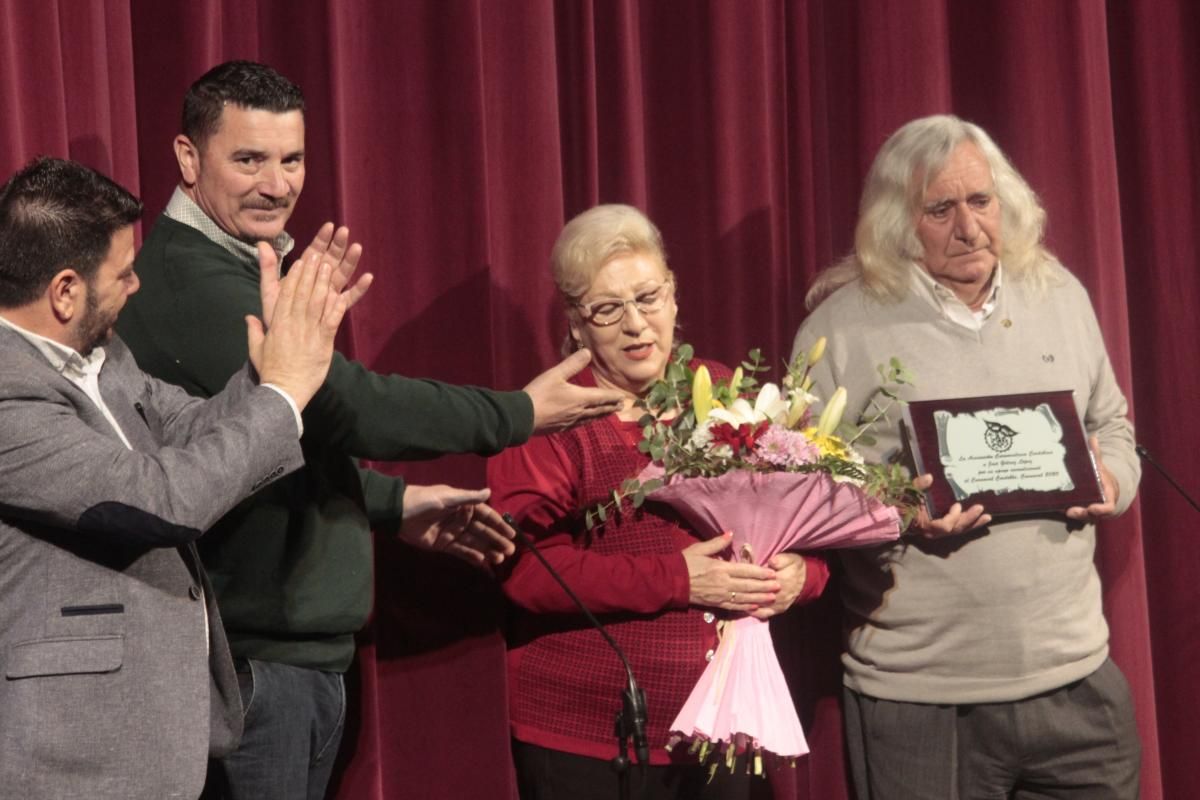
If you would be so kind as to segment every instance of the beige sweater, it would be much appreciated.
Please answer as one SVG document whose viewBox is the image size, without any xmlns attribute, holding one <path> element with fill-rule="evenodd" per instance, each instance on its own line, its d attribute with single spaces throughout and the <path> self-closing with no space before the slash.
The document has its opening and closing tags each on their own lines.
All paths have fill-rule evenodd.
<svg viewBox="0 0 1200 800">
<path fill-rule="evenodd" d="M 934 541 L 905 536 L 898 545 L 843 553 L 843 597 L 847 615 L 845 684 L 859 692 L 884 699 L 934 703 L 1008 702 L 1060 687 L 1093 672 L 1108 655 L 1108 628 L 1102 613 L 1100 580 L 1094 565 L 1095 527 L 1068 529 L 1065 517 L 1049 517 L 992 523 L 987 529 Z M 1041 295 L 1006 274 L 994 311 L 977 332 L 949 322 L 927 288 L 916 281 L 906 300 L 884 305 L 866 296 L 857 281 L 841 288 L 814 310 L 797 333 L 796 348 L 807 348 L 820 334 L 829 337 L 827 355 L 814 373 L 821 398 L 843 384 L 851 397 L 846 419 L 855 419 L 880 381 L 875 367 L 895 355 L 915 373 L 916 385 L 903 392 L 907 401 L 1073 388 L 1078 410 L 1087 430 L 1100 438 L 1104 462 L 1119 484 L 1119 512 L 1130 505 L 1140 474 L 1126 402 L 1116 382 L 1092 307 L 1082 286 L 1067 271 L 1056 267 L 1057 280 Z M 877 444 L 862 450 L 870 460 L 893 455 L 899 447 L 898 412 L 891 424 L 877 428 Z"/>
</svg>

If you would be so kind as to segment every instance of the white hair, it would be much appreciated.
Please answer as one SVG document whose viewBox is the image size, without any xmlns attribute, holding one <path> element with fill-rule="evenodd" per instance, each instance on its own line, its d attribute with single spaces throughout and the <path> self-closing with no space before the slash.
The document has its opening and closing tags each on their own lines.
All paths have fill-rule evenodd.
<svg viewBox="0 0 1200 800">
<path fill-rule="evenodd" d="M 861 278 L 864 290 L 883 302 L 902 299 L 907 292 L 909 264 L 920 261 L 925 255 L 915 229 L 928 182 L 945 164 L 957 146 L 967 141 L 977 146 L 990 167 L 1001 212 L 1001 259 L 1006 280 L 1027 280 L 1039 287 L 1045 287 L 1058 261 L 1043 245 L 1045 213 L 1035 193 L 983 128 L 952 115 L 936 115 L 913 120 L 894 132 L 880 149 L 867 176 L 860 204 L 853 252 L 817 276 L 805 300 L 810 309 L 842 285 Z"/>
</svg>

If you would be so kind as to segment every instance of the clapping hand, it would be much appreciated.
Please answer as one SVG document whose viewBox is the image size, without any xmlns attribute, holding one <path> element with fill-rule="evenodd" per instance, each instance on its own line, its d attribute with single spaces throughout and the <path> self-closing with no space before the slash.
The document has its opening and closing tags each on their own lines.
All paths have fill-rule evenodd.
<svg viewBox="0 0 1200 800">
<path fill-rule="evenodd" d="M 335 230 L 333 222 L 327 222 L 319 230 L 312 242 L 295 262 L 293 269 L 309 263 L 327 263 L 330 268 L 330 285 L 333 292 L 345 295 L 348 310 L 366 293 L 373 280 L 372 273 L 365 273 L 347 290 L 347 286 L 357 267 L 362 251 L 361 245 L 357 243 L 349 244 L 349 229 L 343 225 Z M 261 241 L 258 245 L 260 270 L 260 290 L 262 305 L 262 319 L 270 326 L 279 292 L 280 281 L 278 256 L 269 244 Z"/>
<path fill-rule="evenodd" d="M 286 278 L 279 279 L 274 251 L 264 243 L 259 243 L 259 249 L 264 297 L 270 291 L 273 305 L 268 326 L 258 317 L 246 316 L 249 357 L 261 380 L 283 390 L 302 410 L 324 381 L 331 362 L 336 332 L 351 302 L 357 299 L 348 292 L 336 292 L 331 285 L 331 267 L 314 259 L 307 260 L 292 270 Z"/>
</svg>

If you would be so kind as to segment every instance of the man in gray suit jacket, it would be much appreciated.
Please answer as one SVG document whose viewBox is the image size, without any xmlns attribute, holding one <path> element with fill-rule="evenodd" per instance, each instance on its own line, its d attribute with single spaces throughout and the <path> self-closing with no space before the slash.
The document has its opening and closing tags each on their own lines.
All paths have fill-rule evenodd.
<svg viewBox="0 0 1200 800">
<path fill-rule="evenodd" d="M 245 496 L 302 464 L 299 413 L 325 378 L 342 314 L 366 288 L 361 282 L 341 293 L 330 285 L 331 267 L 308 258 L 282 280 L 264 255 L 264 320 L 247 319 L 251 362 L 219 395 L 202 402 L 141 372 L 111 329 L 122 306 L 139 285 L 133 270 L 133 228 L 142 205 L 120 186 L 84 166 L 42 158 L 16 174 L 0 190 L 0 669 L 0 796 L 31 798 L 194 798 L 202 788 L 207 756 L 232 750 L 242 730 L 239 691 L 211 589 L 196 556 L 192 541 Z"/>
</svg>

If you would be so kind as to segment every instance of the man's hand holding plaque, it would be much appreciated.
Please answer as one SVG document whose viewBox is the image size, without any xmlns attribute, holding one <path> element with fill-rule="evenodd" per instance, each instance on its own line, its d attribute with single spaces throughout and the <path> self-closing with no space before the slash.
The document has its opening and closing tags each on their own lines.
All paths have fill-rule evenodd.
<svg viewBox="0 0 1200 800">
<path fill-rule="evenodd" d="M 960 503 L 954 503 L 943 517 L 932 519 L 926 507 L 920 508 L 909 529 L 928 539 L 960 534 L 978 528 L 984 527 L 993 520 L 981 504 L 975 504 L 964 510 Z M 933 475 L 926 473 L 914 479 L 913 487 L 925 492 L 932 486 L 934 479 Z"/>
<path fill-rule="evenodd" d="M 1084 506 L 1072 506 L 1066 510 L 1066 516 L 1071 519 L 1087 523 L 1094 523 L 1103 518 L 1113 516 L 1120 496 L 1119 487 L 1116 481 L 1103 462 L 1098 438 L 1094 435 L 1089 438 L 1089 444 L 1100 482 L 1104 499 L 1100 502 Z"/>
</svg>

